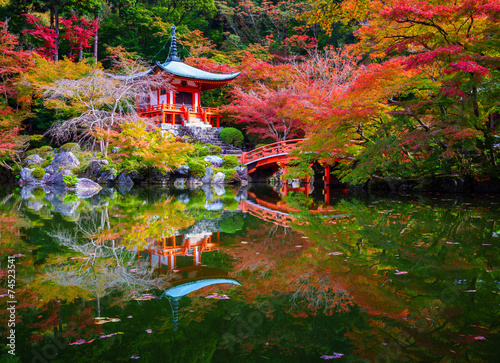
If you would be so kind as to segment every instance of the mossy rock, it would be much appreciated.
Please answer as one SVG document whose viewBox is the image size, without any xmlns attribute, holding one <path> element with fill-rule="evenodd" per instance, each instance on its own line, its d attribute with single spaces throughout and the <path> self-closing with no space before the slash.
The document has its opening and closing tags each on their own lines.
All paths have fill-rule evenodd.
<svg viewBox="0 0 500 363">
<path fill-rule="evenodd" d="M 189 170 L 191 174 L 191 175 L 202 178 L 201 177 L 205 176 L 206 172 L 206 168 L 204 162 L 199 161 L 195 160 L 190 160 L 187 165 L 189 166 Z"/>
<path fill-rule="evenodd" d="M 43 178 L 46 172 L 45 171 L 42 167 L 36 167 L 32 173 L 32 176 L 39 179 Z"/>
<path fill-rule="evenodd" d="M 224 178 L 225 183 L 232 184 L 230 183 L 235 183 L 238 181 L 239 177 L 237 172 L 234 169 L 224 170 L 225 180 Z"/>
<path fill-rule="evenodd" d="M 62 145 L 59 149 L 64 152 L 71 151 L 71 152 L 80 151 L 81 149 L 79 144 L 75 143 L 67 143 L 63 145 Z"/>
<path fill-rule="evenodd" d="M 223 168 L 228 169 L 232 169 L 238 166 L 239 165 L 239 161 L 237 156 L 235 155 L 226 155 L 222 157 L 223 159 Z"/>
<path fill-rule="evenodd" d="M 36 154 L 38 154 L 40 157 L 45 158 L 50 155 L 53 154 L 53 150 L 54 150 L 51 146 L 45 145 L 47 146 L 43 146 L 37 149 L 33 149 L 26 152 L 26 156 L 30 156 Z"/>
</svg>

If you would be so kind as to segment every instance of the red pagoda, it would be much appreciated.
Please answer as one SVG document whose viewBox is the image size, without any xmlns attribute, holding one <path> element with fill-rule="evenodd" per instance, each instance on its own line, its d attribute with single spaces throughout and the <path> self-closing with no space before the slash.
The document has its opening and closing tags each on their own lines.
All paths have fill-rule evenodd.
<svg viewBox="0 0 500 363">
<path fill-rule="evenodd" d="M 155 66 L 145 74 L 164 72 L 168 77 L 170 87 L 151 91 L 149 95 L 137 100 L 137 111 L 140 117 L 152 119 L 158 124 L 162 124 L 203 127 L 218 127 L 221 116 L 218 108 L 201 107 L 201 91 L 219 88 L 227 84 L 237 77 L 240 73 L 224 74 L 218 74 L 207 72 L 185 64 L 177 55 L 175 28 L 173 24 L 170 56 L 165 63 L 156 62 Z M 167 91 L 168 88 L 174 90 Z"/>
</svg>

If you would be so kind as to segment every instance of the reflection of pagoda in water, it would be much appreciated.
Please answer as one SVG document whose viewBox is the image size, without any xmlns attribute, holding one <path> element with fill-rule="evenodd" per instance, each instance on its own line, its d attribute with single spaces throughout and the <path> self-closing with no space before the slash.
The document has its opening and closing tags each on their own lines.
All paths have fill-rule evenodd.
<svg viewBox="0 0 500 363">
<path fill-rule="evenodd" d="M 176 236 L 160 238 L 156 240 L 152 243 L 148 243 L 147 247 L 138 254 L 139 264 L 147 263 L 160 274 L 170 273 L 172 278 L 170 282 L 172 286 L 164 291 L 162 297 L 166 297 L 169 300 L 172 312 L 175 332 L 178 328 L 179 315 L 178 317 L 179 301 L 183 296 L 205 287 L 221 284 L 241 285 L 237 280 L 228 278 L 228 272 L 221 270 L 207 267 L 202 265 L 202 253 L 210 252 L 214 253 L 219 251 L 220 237 L 220 232 L 215 232 L 201 231 L 198 229 L 187 233 Z"/>
<path fill-rule="evenodd" d="M 216 232 L 215 240 L 212 232 L 204 231 L 200 233 L 192 233 L 158 239 L 152 243 L 148 243 L 147 247 L 138 254 L 139 263 L 144 262 L 150 263 L 152 268 L 157 269 L 159 273 L 165 273 L 169 271 L 180 272 L 197 271 L 201 266 L 201 256 L 203 252 L 218 251 L 218 246 L 220 242 L 220 233 Z"/>
</svg>

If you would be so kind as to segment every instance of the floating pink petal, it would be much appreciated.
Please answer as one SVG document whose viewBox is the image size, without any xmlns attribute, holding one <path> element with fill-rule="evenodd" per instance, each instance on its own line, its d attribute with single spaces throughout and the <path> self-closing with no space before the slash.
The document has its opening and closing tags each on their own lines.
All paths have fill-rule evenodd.
<svg viewBox="0 0 500 363">
<path fill-rule="evenodd" d="M 339 255 L 343 255 L 343 252 L 331 252 L 327 254 L 330 255 L 335 255 L 335 256 Z"/>
<path fill-rule="evenodd" d="M 14 254 L 13 257 L 25 257 L 25 255 L 23 254 Z"/>
<path fill-rule="evenodd" d="M 475 290 L 462 290 L 462 292 L 470 293 L 474 293 L 477 291 Z"/>
<path fill-rule="evenodd" d="M 68 344 L 71 345 L 80 345 L 85 343 L 85 340 L 83 339 L 79 339 L 81 340 L 78 340 L 75 342 Z"/>
<path fill-rule="evenodd" d="M 133 355 L 129 358 L 132 359 L 140 359 L 140 356 L 138 355 Z"/>
<path fill-rule="evenodd" d="M 473 338 L 476 340 L 485 340 L 487 339 L 483 336 L 477 336 Z"/>
<path fill-rule="evenodd" d="M 395 275 L 404 275 L 409 273 L 405 271 L 397 271 L 397 269 Z"/>
<path fill-rule="evenodd" d="M 132 269 L 129 271 L 133 273 L 137 272 L 137 269 Z"/>
<path fill-rule="evenodd" d="M 344 354 L 340 353 L 335 353 L 334 351 L 333 355 L 325 355 L 321 356 L 321 358 L 326 360 L 333 359 L 341 358 Z"/>
<path fill-rule="evenodd" d="M 133 316 L 129 315 L 131 316 L 126 317 L 129 318 L 133 318 Z"/>
<path fill-rule="evenodd" d="M 152 333 L 152 329 L 146 329 L 147 334 L 148 333 Z"/>
</svg>

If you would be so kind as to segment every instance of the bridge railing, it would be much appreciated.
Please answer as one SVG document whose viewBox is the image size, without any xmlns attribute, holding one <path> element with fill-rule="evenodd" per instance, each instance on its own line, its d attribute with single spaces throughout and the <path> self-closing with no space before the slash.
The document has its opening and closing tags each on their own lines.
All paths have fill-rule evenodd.
<svg viewBox="0 0 500 363">
<path fill-rule="evenodd" d="M 294 150 L 298 143 L 302 142 L 305 139 L 294 139 L 270 144 L 260 147 L 251 151 L 242 153 L 240 157 L 240 164 L 247 164 L 257 160 L 275 155 L 282 154 L 287 154 Z"/>
</svg>

